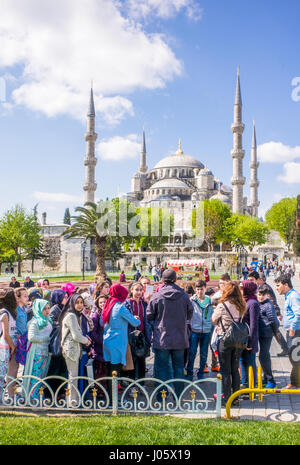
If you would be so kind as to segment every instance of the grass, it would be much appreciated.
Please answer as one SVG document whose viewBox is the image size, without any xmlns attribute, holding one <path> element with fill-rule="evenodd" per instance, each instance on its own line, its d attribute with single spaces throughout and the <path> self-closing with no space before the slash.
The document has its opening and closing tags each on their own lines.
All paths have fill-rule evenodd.
<svg viewBox="0 0 300 465">
<path fill-rule="evenodd" d="M 123 416 L 115 417 L 103 415 L 73 416 L 67 416 L 53 417 L 42 415 L 7 413 L 2 412 L 0 416 L 0 445 L 7 445 L 139 445 L 294 445 L 300 445 L 300 423 L 279 423 L 263 421 L 244 421 L 217 419 L 189 419 L 169 417 L 141 416 Z"/>
</svg>

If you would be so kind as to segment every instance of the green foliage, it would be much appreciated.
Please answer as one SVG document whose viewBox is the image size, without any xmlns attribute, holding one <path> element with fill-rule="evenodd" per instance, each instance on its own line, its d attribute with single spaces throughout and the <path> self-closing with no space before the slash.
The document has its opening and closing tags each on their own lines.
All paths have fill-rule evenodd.
<svg viewBox="0 0 300 465">
<path fill-rule="evenodd" d="M 71 225 L 71 217 L 69 208 L 66 208 L 65 211 L 63 220 L 63 224 Z"/>
<path fill-rule="evenodd" d="M 218 199 L 214 199 L 210 200 L 204 200 L 202 206 L 201 202 L 196 210 L 193 210 L 192 217 L 192 227 L 196 235 L 200 233 L 197 230 L 197 226 L 196 222 L 197 214 L 201 214 L 202 208 L 204 208 L 204 216 L 203 221 L 204 231 L 204 239 L 208 246 L 209 250 L 213 250 L 214 245 L 218 243 L 223 242 L 226 238 L 224 232 L 224 226 L 227 219 L 231 217 L 231 211 L 229 207 Z"/>
<path fill-rule="evenodd" d="M 292 242 L 293 238 L 293 228 L 295 217 L 295 213 L 297 205 L 297 198 L 283 198 L 278 202 L 272 205 L 272 206 L 266 213 L 265 218 L 269 228 L 277 231 L 282 239 L 285 241 L 288 246 L 290 246 Z"/>
<path fill-rule="evenodd" d="M 297 198 L 297 207 L 295 213 L 295 221 L 293 231 L 294 229 L 293 240 L 293 248 L 295 255 L 300 256 L 300 195 L 298 195 Z"/>
<path fill-rule="evenodd" d="M 18 273 L 20 276 L 21 268 L 21 264 L 23 260 L 31 256 L 34 252 L 34 250 L 40 250 L 42 239 L 40 234 L 41 228 L 37 220 L 35 213 L 32 214 L 27 212 L 21 205 L 17 205 L 3 214 L 3 217 L 0 222 L 0 250 L 6 257 L 10 257 L 9 262 L 12 258 L 18 262 Z"/>
<path fill-rule="evenodd" d="M 224 226 L 224 234 L 227 240 L 227 241 L 234 242 L 238 238 L 244 246 L 248 246 L 251 251 L 256 245 L 260 245 L 265 243 L 268 239 L 269 231 L 267 224 L 260 221 L 256 218 L 247 215 L 233 214 L 232 217 L 227 219 Z"/>
</svg>

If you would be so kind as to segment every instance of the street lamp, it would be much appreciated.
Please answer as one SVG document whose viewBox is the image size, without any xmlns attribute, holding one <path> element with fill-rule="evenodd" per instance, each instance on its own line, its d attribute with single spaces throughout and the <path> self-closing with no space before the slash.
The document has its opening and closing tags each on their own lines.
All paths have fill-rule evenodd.
<svg viewBox="0 0 300 465">
<path fill-rule="evenodd" d="M 83 282 L 85 278 L 84 274 L 85 270 L 85 251 L 87 244 L 85 240 L 81 245 L 82 247 L 82 278 Z"/>
</svg>

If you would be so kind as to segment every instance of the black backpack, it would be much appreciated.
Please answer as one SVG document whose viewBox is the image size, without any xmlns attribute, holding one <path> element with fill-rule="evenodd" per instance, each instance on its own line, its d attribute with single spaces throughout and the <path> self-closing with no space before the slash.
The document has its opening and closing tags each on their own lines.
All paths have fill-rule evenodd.
<svg viewBox="0 0 300 465">
<path fill-rule="evenodd" d="M 144 334 L 139 330 L 135 330 L 130 333 L 129 334 L 129 343 L 130 345 L 133 358 L 144 358 L 148 356 L 149 356 L 150 352 L 149 350 L 149 346 L 146 341 Z"/>
<path fill-rule="evenodd" d="M 225 303 L 223 301 L 223 305 L 225 309 L 229 314 L 233 321 L 230 327 L 225 331 L 221 320 L 221 323 L 224 333 L 222 340 L 225 348 L 245 349 L 247 347 L 250 331 L 248 324 L 242 321 L 240 317 L 239 321 L 235 321 L 233 317 Z"/>
</svg>

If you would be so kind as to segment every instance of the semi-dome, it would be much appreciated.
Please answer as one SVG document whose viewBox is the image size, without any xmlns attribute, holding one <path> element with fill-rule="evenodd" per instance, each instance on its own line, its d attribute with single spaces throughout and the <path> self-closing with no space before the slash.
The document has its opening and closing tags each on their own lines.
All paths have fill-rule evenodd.
<svg viewBox="0 0 300 465">
<path fill-rule="evenodd" d="M 190 189 L 190 187 L 184 182 L 176 178 L 164 178 L 154 183 L 149 189 L 159 189 L 166 188 L 186 189 Z"/>
<path fill-rule="evenodd" d="M 213 175 L 212 171 L 210 170 L 205 166 L 203 169 L 202 168 L 198 174 L 201 175 Z"/>
<path fill-rule="evenodd" d="M 219 200 L 224 203 L 228 204 L 229 203 L 230 205 L 230 200 L 227 195 L 225 195 L 220 192 L 218 192 L 218 193 L 214 195 L 211 197 L 210 198 L 211 200 L 215 199 Z"/>
</svg>

